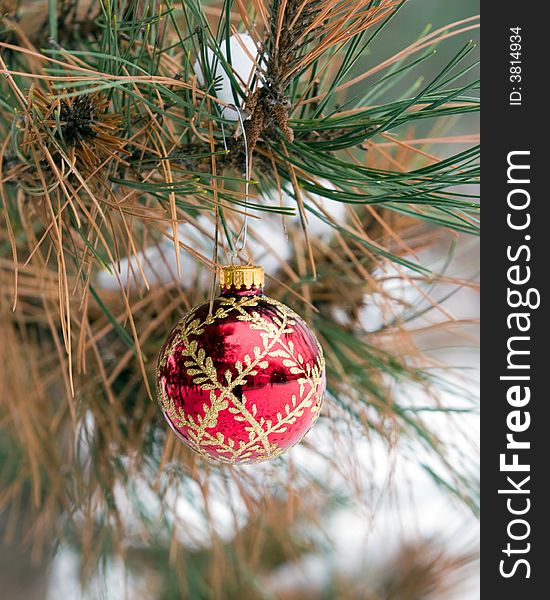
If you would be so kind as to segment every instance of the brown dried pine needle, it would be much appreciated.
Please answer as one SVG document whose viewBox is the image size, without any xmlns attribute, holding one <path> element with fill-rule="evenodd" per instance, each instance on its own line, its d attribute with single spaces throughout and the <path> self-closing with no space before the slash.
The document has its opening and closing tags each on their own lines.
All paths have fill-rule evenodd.
<svg viewBox="0 0 550 600">
<path fill-rule="evenodd" d="M 61 158 L 67 154 L 69 161 L 84 172 L 92 170 L 107 158 L 122 161 L 122 156 L 132 154 L 125 149 L 126 141 L 117 135 L 120 131 L 121 115 L 109 111 L 110 101 L 98 92 L 73 96 L 66 94 L 56 95 L 33 85 L 28 92 L 28 110 L 33 120 L 25 119 L 21 142 L 21 150 L 25 155 L 34 157 L 38 163 L 45 162 L 44 149 L 47 148 L 56 162 L 61 162 Z"/>
</svg>

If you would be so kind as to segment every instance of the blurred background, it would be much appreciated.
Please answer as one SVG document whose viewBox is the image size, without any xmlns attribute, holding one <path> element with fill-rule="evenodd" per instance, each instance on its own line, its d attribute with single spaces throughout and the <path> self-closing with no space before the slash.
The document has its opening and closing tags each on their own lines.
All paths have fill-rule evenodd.
<svg viewBox="0 0 550 600">
<path fill-rule="evenodd" d="M 245 467 L 219 467 L 204 462 L 171 438 L 154 402 L 147 399 L 140 373 L 131 356 L 119 369 L 114 365 L 129 352 L 108 328 L 110 319 L 101 315 L 90 320 L 109 375 L 99 374 L 94 364 L 76 385 L 74 431 L 68 436 L 61 425 L 68 417 L 64 377 L 54 364 L 62 361 L 54 342 L 43 343 L 43 308 L 30 291 L 38 272 L 21 270 L 19 283 L 24 317 L 11 316 L 13 277 L 10 236 L 4 229 L 1 240 L 2 338 L 0 383 L 2 399 L 0 458 L 3 475 L 0 496 L 0 590 L 9 600 L 95 600 L 203 598 L 254 599 L 474 600 L 478 599 L 478 340 L 477 336 L 479 247 L 475 236 L 429 228 L 412 234 L 414 259 L 431 271 L 428 277 L 390 261 L 369 265 L 369 274 L 379 287 L 365 289 L 351 282 L 327 315 L 344 328 L 358 327 L 379 363 L 364 373 L 367 383 L 384 391 L 389 401 L 382 418 L 377 393 L 354 387 L 330 391 L 322 415 L 303 443 L 275 462 Z M 208 296 L 212 275 L 194 255 L 184 252 L 180 260 L 193 289 L 181 289 L 171 242 L 157 233 L 149 237 L 140 234 L 138 247 L 150 288 L 131 272 L 137 268 L 129 252 L 120 252 L 120 274 L 132 300 L 140 333 L 157 314 L 169 314 L 146 349 L 152 354 L 179 314 Z M 381 63 L 428 33 L 478 14 L 478 1 L 409 0 L 350 73 L 351 78 Z M 476 114 L 459 114 L 405 127 L 397 133 L 427 156 L 445 160 L 477 142 L 480 127 Z M 276 275 L 302 250 L 291 222 L 286 234 L 267 216 L 251 223 L 251 253 Z M 3 17 L 0 41 L 22 44 L 23 33 L 39 48 L 47 47 L 48 1 L 0 2 Z M 426 82 L 435 77 L 469 39 L 479 39 L 474 28 L 444 40 L 430 59 L 376 98 L 379 105 L 409 94 L 419 77 Z M 323 266 L 328 246 L 337 254 L 340 235 L 326 221 L 312 218 L 309 224 L 324 288 L 343 285 Z M 202 256 L 211 259 L 213 220 L 201 217 L 180 226 L 184 240 Z M 109 269 L 98 267 L 92 271 L 100 304 L 123 315 L 118 281 Z M 418 155 L 401 155 L 387 138 L 368 154 L 375 167 L 390 169 L 395 162 L 418 165 Z M 378 350 L 398 355 L 407 369 L 420 369 L 434 380 L 393 377 L 393 361 L 379 358 Z M 335 220 L 351 220 L 340 203 L 316 197 Z M 14 191 L 19 207 L 31 212 L 33 196 Z M 27 446 L 37 422 L 44 429 L 34 451 Z M 475 197 L 477 188 L 469 182 L 453 191 Z M 100 392 L 102 377 L 110 379 L 112 398 Z M 223 3 L 203 2 L 211 19 Z M 370 79 L 354 87 L 356 94 L 367 93 Z M 362 407 L 357 416 L 349 409 L 360 395 Z M 2 178 L 10 178 L 7 158 L 2 165 Z M 0 50 L 9 64 L 9 47 Z M 173 312 L 161 312 L 171 301 Z"/>
</svg>

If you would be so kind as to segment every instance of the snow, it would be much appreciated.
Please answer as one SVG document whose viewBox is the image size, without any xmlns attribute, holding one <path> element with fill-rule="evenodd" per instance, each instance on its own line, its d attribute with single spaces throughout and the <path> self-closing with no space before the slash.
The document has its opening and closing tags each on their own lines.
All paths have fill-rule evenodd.
<svg viewBox="0 0 550 600">
<path fill-rule="evenodd" d="M 227 48 L 227 44 L 221 43 L 221 53 L 223 57 L 231 66 L 235 78 L 243 91 L 252 85 L 258 56 L 258 50 L 254 41 L 248 33 L 236 33 L 229 37 L 229 54 Z M 211 48 L 206 48 L 206 54 L 208 67 L 216 82 L 216 95 L 218 99 L 227 104 L 231 104 L 242 108 L 242 100 L 238 94 L 234 92 L 230 78 L 222 62 Z M 205 78 L 203 69 L 198 58 L 193 66 L 198 81 L 201 86 L 205 86 Z M 238 112 L 232 108 L 224 107 L 221 114 L 225 119 L 234 121 L 238 120 Z M 257 83 L 261 87 L 261 82 Z"/>
</svg>

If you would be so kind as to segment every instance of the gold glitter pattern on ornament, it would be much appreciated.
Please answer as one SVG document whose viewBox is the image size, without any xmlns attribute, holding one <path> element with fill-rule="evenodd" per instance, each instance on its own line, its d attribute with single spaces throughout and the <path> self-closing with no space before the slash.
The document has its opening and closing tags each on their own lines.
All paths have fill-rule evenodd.
<svg viewBox="0 0 550 600">
<path fill-rule="evenodd" d="M 309 409 L 313 416 L 312 426 L 318 417 L 322 402 L 325 364 L 322 349 L 316 339 L 318 353 L 314 364 L 306 363 L 300 353 L 296 351 L 292 340 L 285 341 L 284 335 L 293 333 L 297 316 L 290 308 L 275 300 L 261 295 L 262 300 L 276 308 L 273 322 L 262 317 L 260 313 L 250 309 L 258 304 L 258 296 L 226 297 L 217 298 L 217 307 L 213 314 L 209 314 L 202 320 L 196 317 L 198 306 L 181 321 L 171 342 L 160 357 L 157 373 L 159 401 L 170 420 L 177 428 L 186 428 L 189 445 L 198 453 L 208 458 L 213 458 L 206 450 L 217 452 L 216 460 L 231 463 L 257 462 L 278 456 L 289 448 L 282 448 L 269 440 L 272 434 L 282 433 Z M 262 346 L 253 347 L 252 355 L 246 354 L 242 361 L 237 361 L 234 366 L 236 373 L 226 370 L 220 382 L 213 361 L 191 336 L 201 335 L 209 325 L 235 312 L 237 320 L 247 322 L 250 328 L 260 332 Z M 248 379 L 269 366 L 269 359 L 277 357 L 293 375 L 298 375 L 299 395 L 293 394 L 290 401 L 276 416 L 276 421 L 259 416 L 256 405 L 248 403 L 245 394 L 236 395 L 235 390 L 246 385 Z M 202 391 L 209 393 L 210 405 L 204 404 L 202 414 L 186 414 L 182 407 L 176 407 L 173 400 L 167 395 L 159 372 L 178 346 L 182 356 L 187 358 L 184 364 L 187 374 Z M 249 438 L 247 442 L 241 440 L 237 443 L 219 431 L 214 434 L 208 430 L 217 426 L 219 412 L 227 409 L 235 420 L 245 423 Z"/>
</svg>

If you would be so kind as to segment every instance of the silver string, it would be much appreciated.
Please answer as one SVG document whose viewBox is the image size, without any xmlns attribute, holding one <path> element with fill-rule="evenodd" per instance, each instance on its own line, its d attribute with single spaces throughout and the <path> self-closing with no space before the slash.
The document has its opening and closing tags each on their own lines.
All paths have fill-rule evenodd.
<svg viewBox="0 0 550 600">
<path fill-rule="evenodd" d="M 241 129 L 242 133 L 245 153 L 245 198 L 244 203 L 245 207 L 244 220 L 243 224 L 238 234 L 234 239 L 233 248 L 230 252 L 232 265 L 239 253 L 243 251 L 247 243 L 248 227 L 248 212 L 249 178 L 249 163 L 248 144 L 241 109 L 232 103 L 227 106 L 236 111 Z M 221 127 L 222 137 L 225 151 L 228 151 L 224 126 L 222 120 Z"/>
</svg>

